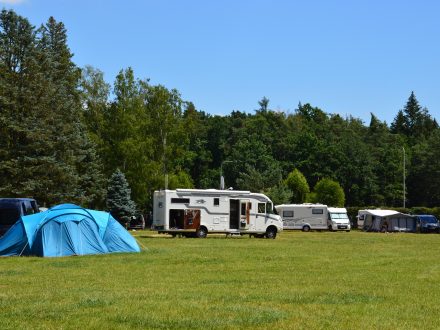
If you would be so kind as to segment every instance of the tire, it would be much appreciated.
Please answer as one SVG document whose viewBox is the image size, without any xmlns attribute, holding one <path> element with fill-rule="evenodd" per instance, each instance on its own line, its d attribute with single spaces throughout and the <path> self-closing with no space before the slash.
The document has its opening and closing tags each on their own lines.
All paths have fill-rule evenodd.
<svg viewBox="0 0 440 330">
<path fill-rule="evenodd" d="M 329 224 L 328 229 L 331 233 L 333 230 L 332 226 L 330 225 Z"/>
<path fill-rule="evenodd" d="M 271 227 L 266 230 L 265 238 L 266 237 L 268 239 L 275 239 L 277 235 L 277 230 L 274 228 Z"/>
<path fill-rule="evenodd" d="M 310 227 L 308 226 L 304 226 L 302 229 L 303 232 L 309 232 L 310 231 Z"/>
<path fill-rule="evenodd" d="M 204 227 L 199 227 L 196 232 L 196 237 L 199 238 L 206 238 L 208 233 L 207 229 Z"/>
</svg>

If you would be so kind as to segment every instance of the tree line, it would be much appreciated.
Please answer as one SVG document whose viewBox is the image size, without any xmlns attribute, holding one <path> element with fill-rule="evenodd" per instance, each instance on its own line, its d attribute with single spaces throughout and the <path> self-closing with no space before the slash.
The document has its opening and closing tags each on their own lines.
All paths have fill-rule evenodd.
<svg viewBox="0 0 440 330">
<path fill-rule="evenodd" d="M 151 210 L 153 190 L 167 188 L 220 188 L 220 170 L 225 177 L 226 187 L 267 193 L 275 203 L 313 201 L 356 206 L 402 206 L 405 177 L 406 205 L 431 207 L 440 205 L 440 130 L 436 121 L 411 92 L 408 99 L 389 126 L 372 113 L 369 124 L 355 117 L 328 113 L 310 104 L 299 104 L 293 113 L 271 110 L 268 97 L 261 98 L 253 114 L 234 110 L 225 116 L 212 115 L 196 108 L 193 102 L 183 100 L 178 90 L 150 83 L 149 79 L 138 79 L 131 68 L 122 69 L 110 86 L 100 70 L 89 66 L 82 68 L 76 66 L 67 43 L 67 32 L 63 24 L 52 17 L 37 29 L 25 18 L 12 11 L 2 10 L 0 20 L 0 196 L 32 196 L 42 204 L 51 205 L 62 202 L 75 202 L 88 207 L 104 208 L 109 179 L 118 170 L 124 174 L 130 186 L 132 197 L 139 210 Z"/>
</svg>

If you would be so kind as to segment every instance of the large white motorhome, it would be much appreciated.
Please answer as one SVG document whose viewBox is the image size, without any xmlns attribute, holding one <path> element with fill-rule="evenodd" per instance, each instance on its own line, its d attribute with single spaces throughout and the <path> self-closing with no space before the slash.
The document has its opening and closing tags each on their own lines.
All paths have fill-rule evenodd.
<svg viewBox="0 0 440 330">
<path fill-rule="evenodd" d="M 275 238 L 278 232 L 282 231 L 283 227 L 281 217 L 273 213 L 273 202 L 263 194 L 242 191 L 209 189 L 205 190 L 191 189 L 178 189 L 176 190 L 162 190 L 154 192 L 153 219 L 153 229 L 161 233 L 166 233 L 176 236 L 194 236 L 202 238 L 206 237 L 208 233 L 220 233 L 241 235 L 246 234 L 257 237 Z"/>
<path fill-rule="evenodd" d="M 351 231 L 351 225 L 345 208 L 333 208 L 323 204 L 311 204 L 307 203 L 305 204 L 284 204 L 275 206 L 277 212 L 281 215 L 283 222 L 283 229 L 295 229 L 302 230 L 307 232 L 313 229 L 316 230 L 325 230 L 336 231 L 338 230 Z"/>
</svg>

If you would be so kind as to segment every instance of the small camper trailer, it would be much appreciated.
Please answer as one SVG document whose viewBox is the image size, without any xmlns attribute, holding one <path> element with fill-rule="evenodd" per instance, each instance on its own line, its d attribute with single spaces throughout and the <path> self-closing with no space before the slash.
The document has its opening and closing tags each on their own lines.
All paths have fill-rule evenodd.
<svg viewBox="0 0 440 330">
<path fill-rule="evenodd" d="M 416 232 L 417 226 L 416 218 L 410 215 L 401 213 L 393 210 L 384 210 L 377 209 L 373 210 L 358 210 L 358 225 L 359 229 L 363 229 L 364 231 L 389 232 Z"/>
<path fill-rule="evenodd" d="M 273 204 L 271 200 L 263 194 L 246 191 L 222 190 L 210 189 L 206 190 L 190 189 L 178 189 L 176 190 L 162 190 L 154 192 L 153 219 L 153 229 L 161 233 L 190 237 L 195 236 L 201 238 L 206 237 L 208 233 L 220 233 L 241 235 L 246 234 L 257 237 L 275 238 L 278 232 L 282 230 L 282 222 L 280 217 L 272 212 Z"/>
<path fill-rule="evenodd" d="M 316 230 L 324 230 L 328 229 L 332 231 L 336 231 L 340 230 L 347 231 L 351 230 L 350 222 L 345 208 L 331 208 L 326 205 L 305 203 L 306 204 L 284 204 L 275 206 L 277 212 L 281 215 L 283 222 L 283 229 L 297 229 L 305 231 Z"/>
</svg>

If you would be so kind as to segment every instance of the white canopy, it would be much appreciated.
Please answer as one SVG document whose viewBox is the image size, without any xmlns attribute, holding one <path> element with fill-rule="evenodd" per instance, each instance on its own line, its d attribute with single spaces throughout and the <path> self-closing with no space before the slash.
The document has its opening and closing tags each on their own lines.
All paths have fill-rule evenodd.
<svg viewBox="0 0 440 330">
<path fill-rule="evenodd" d="M 410 217 L 410 215 L 398 212 L 394 210 L 386 210 L 374 209 L 372 210 L 361 210 L 359 211 L 359 215 L 364 214 L 370 214 L 374 216 L 382 217 L 386 217 L 390 216 L 399 215 L 406 217 Z"/>
</svg>

